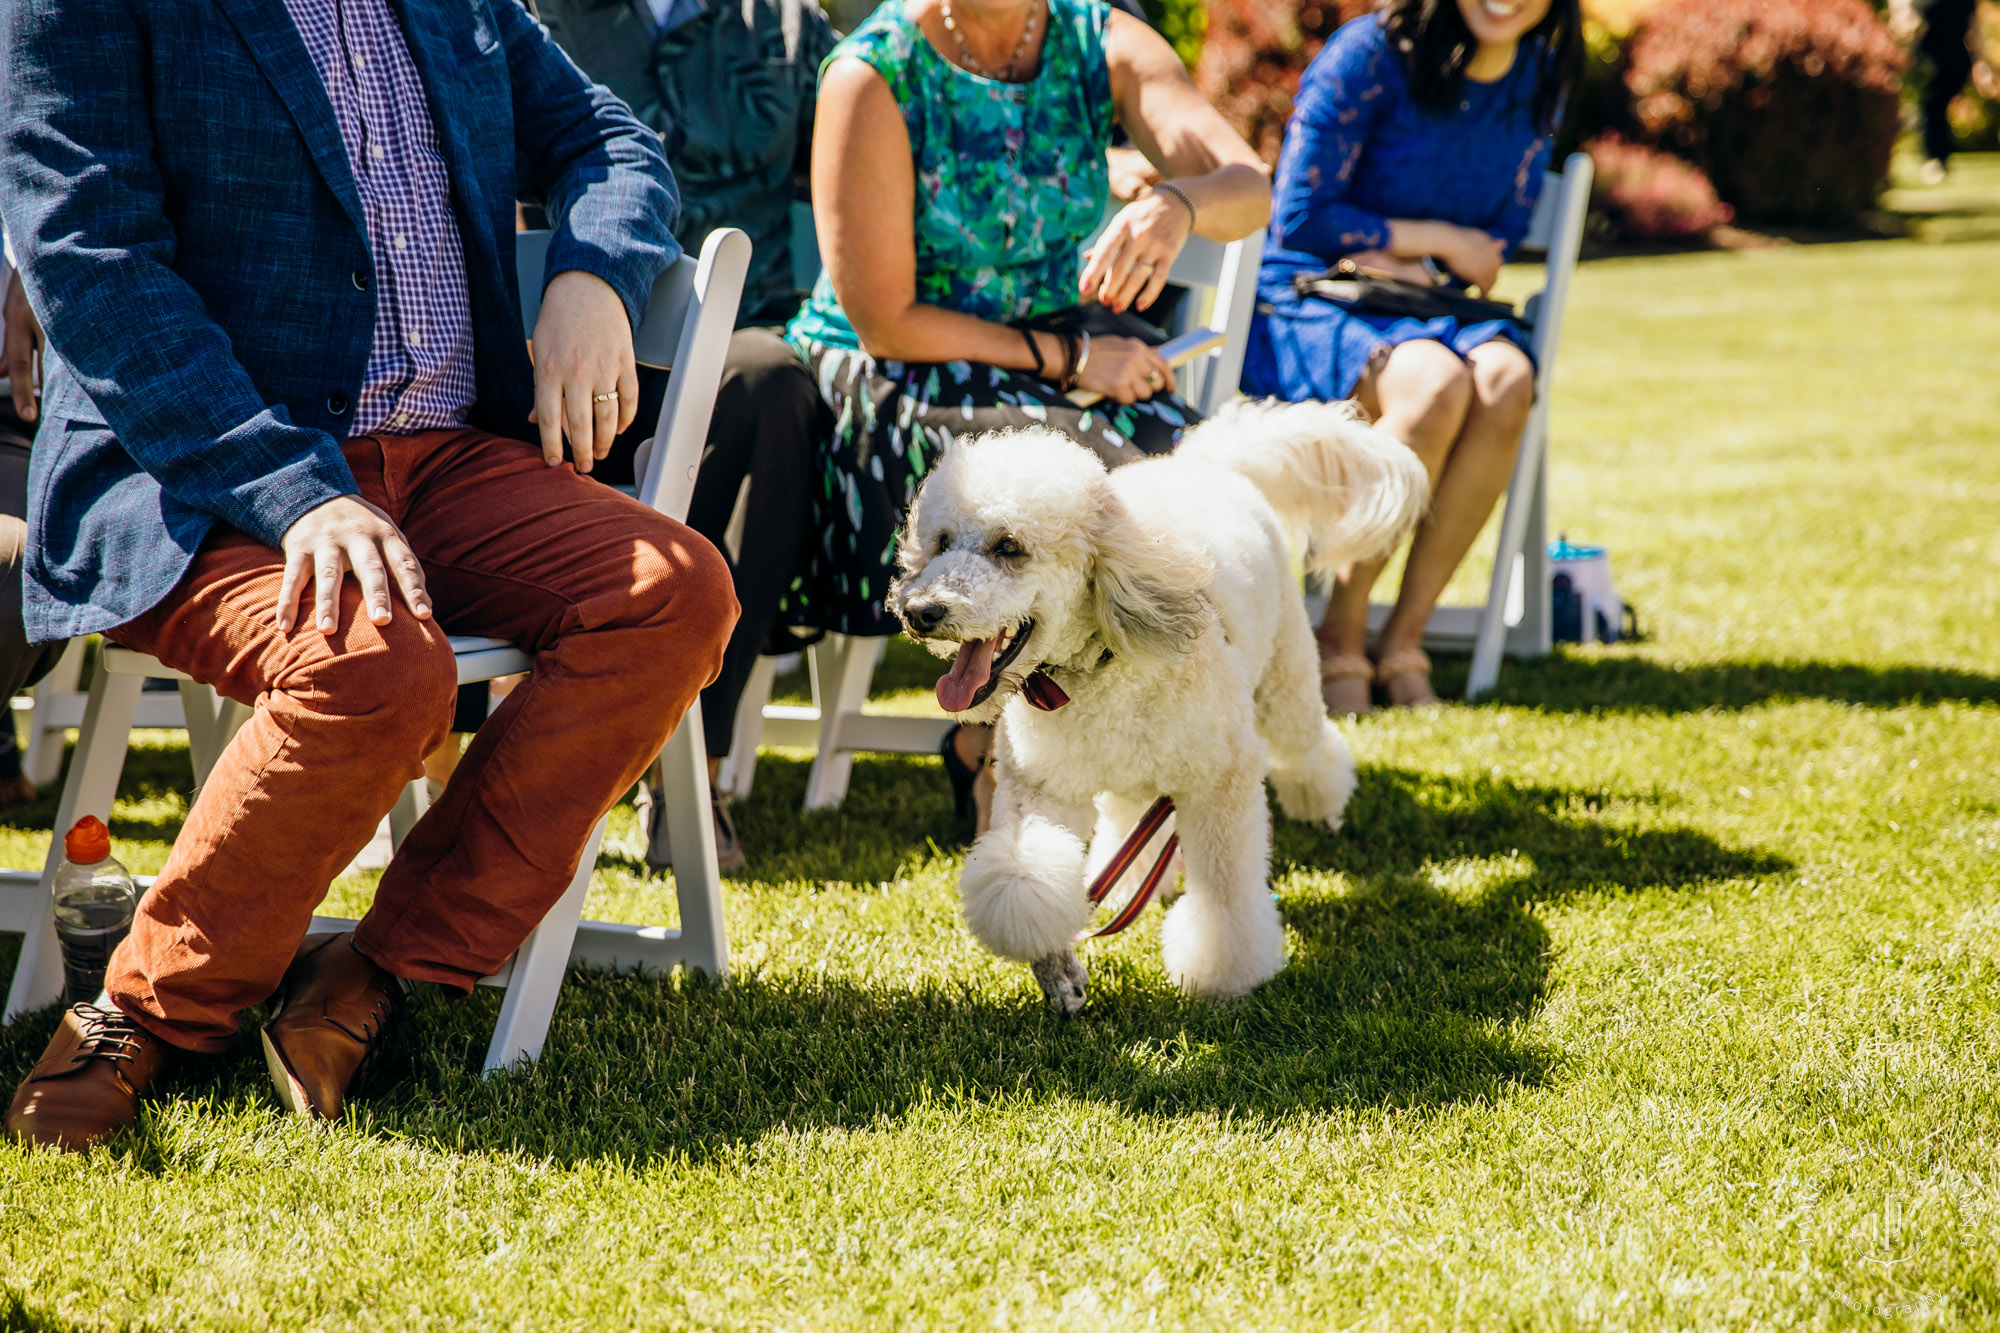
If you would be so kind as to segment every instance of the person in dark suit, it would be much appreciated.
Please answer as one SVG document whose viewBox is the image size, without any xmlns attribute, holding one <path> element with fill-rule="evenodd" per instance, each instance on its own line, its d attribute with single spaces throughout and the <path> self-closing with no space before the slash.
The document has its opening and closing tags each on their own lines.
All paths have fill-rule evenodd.
<svg viewBox="0 0 2000 1333">
<path fill-rule="evenodd" d="M 262 1039 L 280 1100 L 292 1111 L 331 1118 L 393 1029 L 401 981 L 429 980 L 463 992 L 509 957 L 565 889 L 592 825 L 636 779 L 717 668 L 736 612 L 725 562 L 693 531 L 585 476 L 637 408 L 632 333 L 655 279 L 675 258 L 675 191 L 656 136 L 581 74 L 515 0 L 7 0 L 0 13 L 0 200 L 27 294 L 47 336 L 41 426 L 31 468 L 25 623 L 33 641 L 99 631 L 257 708 L 206 781 L 95 1002 L 73 1006 L 7 1111 L 7 1128 L 29 1142 L 81 1148 L 128 1124 L 170 1052 L 221 1050 L 246 1006 L 279 997 Z M 315 906 L 449 727 L 456 688 L 447 632 L 501 636 L 536 652 L 536 668 L 484 728 L 439 802 L 408 836 L 354 933 L 300 948 Z M 539 198 L 554 224 L 531 365 L 516 294 L 512 235 L 517 194 Z"/>
</svg>

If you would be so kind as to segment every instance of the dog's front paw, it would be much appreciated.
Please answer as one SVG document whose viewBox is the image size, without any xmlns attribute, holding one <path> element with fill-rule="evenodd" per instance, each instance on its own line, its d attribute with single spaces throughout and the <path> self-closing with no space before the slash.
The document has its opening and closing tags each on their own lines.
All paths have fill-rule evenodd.
<svg viewBox="0 0 2000 1333">
<path fill-rule="evenodd" d="M 1072 949 L 1068 949 L 1032 961 L 1031 969 L 1050 1006 L 1059 1017 L 1073 1018 L 1083 1009 L 1087 994 L 1088 970 Z"/>
</svg>

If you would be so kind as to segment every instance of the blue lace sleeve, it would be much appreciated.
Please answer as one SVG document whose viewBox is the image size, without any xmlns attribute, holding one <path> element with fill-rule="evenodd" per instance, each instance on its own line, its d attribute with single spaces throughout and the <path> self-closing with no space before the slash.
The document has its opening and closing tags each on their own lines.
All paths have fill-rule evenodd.
<svg viewBox="0 0 2000 1333">
<path fill-rule="evenodd" d="M 1512 260 L 1525 238 L 1542 191 L 1552 151 L 1550 136 L 1537 134 L 1530 143 L 1518 166 L 1512 187 L 1499 211 L 1485 224 L 1484 229 L 1504 242 L 1506 258 Z"/>
<path fill-rule="evenodd" d="M 1279 247 L 1320 256 L 1329 263 L 1351 252 L 1389 245 L 1388 218 L 1347 202 L 1353 175 L 1372 131 L 1393 109 L 1401 84 L 1385 79 L 1382 58 L 1388 49 L 1372 16 L 1345 25 L 1311 63 L 1304 74 L 1276 174 L 1273 240 Z"/>
</svg>

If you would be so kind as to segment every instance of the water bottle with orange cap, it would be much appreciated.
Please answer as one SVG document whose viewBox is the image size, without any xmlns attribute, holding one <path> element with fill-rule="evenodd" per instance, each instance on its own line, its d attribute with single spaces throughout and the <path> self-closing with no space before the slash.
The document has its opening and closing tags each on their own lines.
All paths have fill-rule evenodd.
<svg viewBox="0 0 2000 1333">
<path fill-rule="evenodd" d="M 64 840 L 64 857 L 54 879 L 55 923 L 64 963 L 68 1002 L 88 1003 L 100 996 L 110 955 L 129 932 L 133 921 L 138 893 L 134 880 L 124 866 L 110 856 L 109 828 L 95 816 L 85 816 L 70 829 Z"/>
</svg>

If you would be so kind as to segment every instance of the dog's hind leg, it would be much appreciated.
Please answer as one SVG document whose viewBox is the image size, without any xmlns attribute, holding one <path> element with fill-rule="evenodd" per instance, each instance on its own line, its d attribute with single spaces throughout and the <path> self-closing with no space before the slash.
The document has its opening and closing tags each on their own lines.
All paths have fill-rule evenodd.
<svg viewBox="0 0 2000 1333">
<path fill-rule="evenodd" d="M 1299 598 L 1291 598 L 1284 611 L 1271 657 L 1256 692 L 1257 728 L 1270 747 L 1272 784 L 1284 813 L 1301 822 L 1323 822 L 1336 831 L 1355 784 L 1354 760 L 1338 727 L 1326 715 L 1319 691 L 1317 650 Z"/>
<path fill-rule="evenodd" d="M 1244 994 L 1280 971 L 1287 959 L 1283 925 L 1269 890 L 1269 821 L 1259 766 L 1244 762 L 1222 775 L 1217 787 L 1176 796 L 1177 821 L 1186 876 L 1186 893 L 1167 913 L 1162 932 L 1162 952 L 1167 972 L 1179 986 L 1192 993 L 1220 998 Z"/>
</svg>

